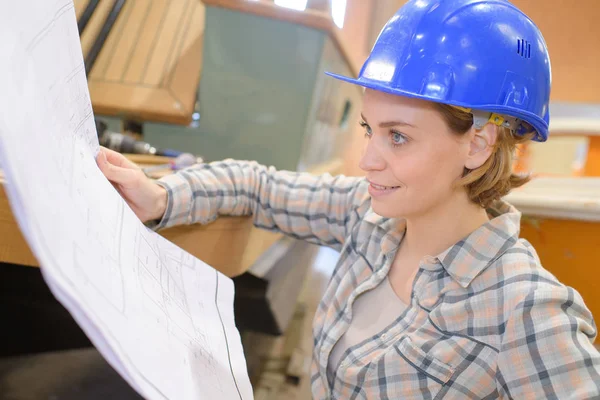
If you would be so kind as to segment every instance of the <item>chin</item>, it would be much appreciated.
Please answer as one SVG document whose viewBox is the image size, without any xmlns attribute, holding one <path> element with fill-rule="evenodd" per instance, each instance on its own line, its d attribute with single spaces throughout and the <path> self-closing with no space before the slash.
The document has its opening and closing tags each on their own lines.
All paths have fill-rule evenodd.
<svg viewBox="0 0 600 400">
<path fill-rule="evenodd" d="M 401 218 L 407 215 L 406 211 L 403 207 L 399 206 L 397 202 L 395 204 L 391 204 L 388 202 L 383 202 L 373 199 L 372 198 L 371 205 L 374 212 L 378 215 L 387 218 Z"/>
<path fill-rule="evenodd" d="M 389 218 L 397 218 L 408 219 L 426 214 L 436 207 L 435 203 L 428 202 L 428 199 L 421 197 L 407 199 L 406 197 L 398 196 L 384 199 L 385 200 L 371 198 L 371 207 L 376 214 L 382 217 Z"/>
</svg>

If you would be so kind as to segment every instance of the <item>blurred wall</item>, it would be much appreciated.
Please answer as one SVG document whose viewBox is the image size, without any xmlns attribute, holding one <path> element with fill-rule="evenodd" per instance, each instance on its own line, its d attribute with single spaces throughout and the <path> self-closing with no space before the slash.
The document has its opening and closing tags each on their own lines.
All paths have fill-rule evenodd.
<svg viewBox="0 0 600 400">
<path fill-rule="evenodd" d="M 598 71 L 600 66 L 600 13 L 600 0 L 511 0 L 514 4 L 526 13 L 540 28 L 548 46 L 551 60 L 553 81 L 551 97 L 552 101 L 572 101 L 577 102 L 600 103 L 600 75 Z"/>
<path fill-rule="evenodd" d="M 348 0 L 346 15 L 346 20 L 342 32 L 342 38 L 346 43 L 352 59 L 355 64 L 360 67 L 366 59 L 371 48 L 371 36 L 370 32 L 373 16 L 377 7 L 377 0 Z"/>
</svg>

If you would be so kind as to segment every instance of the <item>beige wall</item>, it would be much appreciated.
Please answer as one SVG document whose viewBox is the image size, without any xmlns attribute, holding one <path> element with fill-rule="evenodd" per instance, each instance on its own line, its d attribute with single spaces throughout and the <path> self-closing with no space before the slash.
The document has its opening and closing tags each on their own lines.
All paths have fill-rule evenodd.
<svg viewBox="0 0 600 400">
<path fill-rule="evenodd" d="M 541 30 L 550 52 L 553 78 L 552 100 L 600 103 L 600 0 L 509 0 L 527 14 Z M 382 25 L 407 1 L 403 0 L 375 0 L 379 6 L 372 12 L 372 28 L 370 34 L 370 40 L 374 40 Z"/>
<path fill-rule="evenodd" d="M 512 0 L 512 3 L 522 9 L 541 29 L 549 49 L 552 68 L 553 83 L 551 96 L 552 100 L 600 103 L 600 23 L 600 0 Z"/>
<path fill-rule="evenodd" d="M 362 66 L 370 50 L 370 45 L 369 41 L 370 37 L 369 33 L 372 16 L 375 6 L 375 0 L 347 0 L 347 7 L 345 21 L 341 34 L 341 38 L 345 43 L 350 56 L 356 66 Z"/>
<path fill-rule="evenodd" d="M 369 41 L 370 39 L 370 30 L 372 22 L 374 10 L 377 9 L 376 4 L 379 0 L 347 0 L 346 9 L 346 13 L 343 27 L 341 30 L 340 37 L 346 48 L 352 61 L 354 66 L 360 67 L 366 58 L 370 49 Z M 331 13 L 331 8 L 330 6 L 331 0 L 308 0 L 307 7 L 311 9 Z"/>
</svg>

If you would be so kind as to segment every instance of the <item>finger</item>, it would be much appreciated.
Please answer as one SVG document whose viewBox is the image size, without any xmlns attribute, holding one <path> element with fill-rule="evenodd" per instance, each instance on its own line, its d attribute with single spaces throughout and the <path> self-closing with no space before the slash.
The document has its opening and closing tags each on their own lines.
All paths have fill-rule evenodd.
<svg viewBox="0 0 600 400">
<path fill-rule="evenodd" d="M 97 163 L 101 171 L 109 181 L 127 187 L 135 186 L 139 178 L 139 172 L 137 169 L 125 168 L 110 163 L 105 152 L 104 151 L 100 151 L 97 158 Z"/>
<path fill-rule="evenodd" d="M 134 169 L 140 169 L 137 165 L 129 160 L 122 154 L 113 150 L 100 146 L 100 152 L 104 153 L 109 163 L 110 163 L 118 167 Z"/>
</svg>

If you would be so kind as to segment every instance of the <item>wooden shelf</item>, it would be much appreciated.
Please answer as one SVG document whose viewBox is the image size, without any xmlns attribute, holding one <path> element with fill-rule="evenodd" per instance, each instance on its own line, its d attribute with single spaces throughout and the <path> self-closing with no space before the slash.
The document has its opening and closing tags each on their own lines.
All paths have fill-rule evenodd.
<svg viewBox="0 0 600 400">
<path fill-rule="evenodd" d="M 549 129 L 552 135 L 567 135 L 571 134 L 580 135 L 589 135 L 591 136 L 600 135 L 600 104 L 579 103 L 571 102 L 551 102 L 550 107 L 550 124 Z"/>
<path fill-rule="evenodd" d="M 508 201 L 527 216 L 584 221 L 600 222 L 600 178 L 586 177 L 539 177 L 522 187 L 514 190 L 506 197 Z"/>
<path fill-rule="evenodd" d="M 560 117 L 552 120 L 549 128 L 552 135 L 584 135 L 595 136 L 600 135 L 600 118 L 591 119 L 579 118 Z"/>
<path fill-rule="evenodd" d="M 109 35 L 88 77 L 88 84 L 95 113 L 100 114 L 176 124 L 187 125 L 191 120 L 196 100 L 196 93 L 201 74 L 205 8 L 200 0 L 138 0 L 126 2 Z M 112 1 L 101 1 L 81 38 L 83 54 L 87 54 L 112 6 Z M 76 13 L 81 14 L 88 0 L 75 0 Z"/>
</svg>

